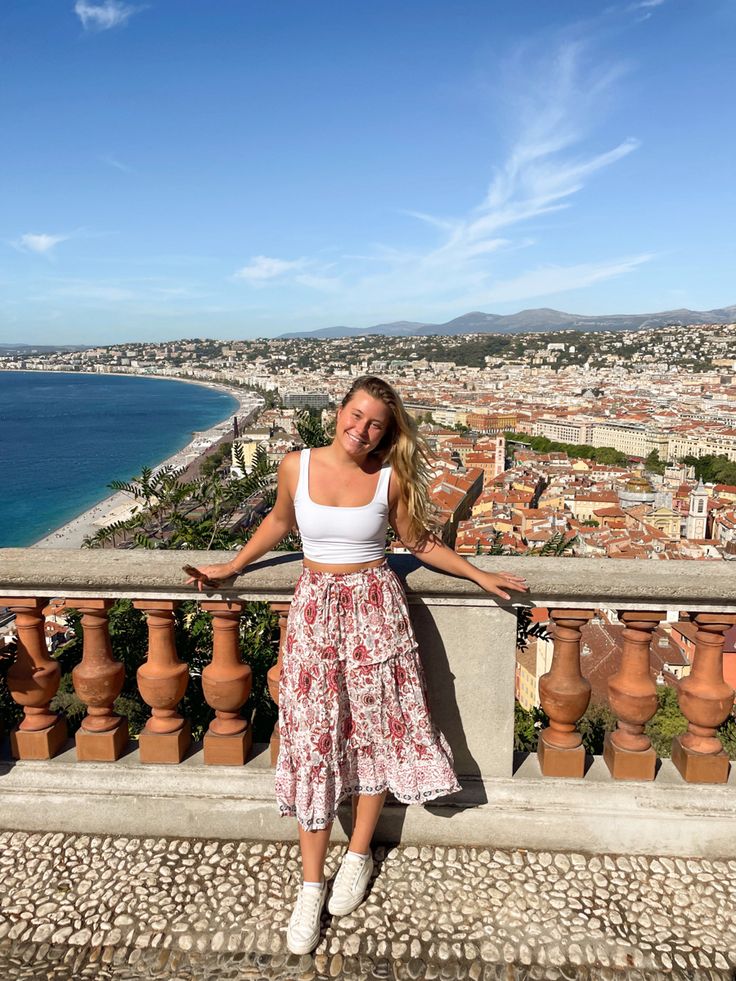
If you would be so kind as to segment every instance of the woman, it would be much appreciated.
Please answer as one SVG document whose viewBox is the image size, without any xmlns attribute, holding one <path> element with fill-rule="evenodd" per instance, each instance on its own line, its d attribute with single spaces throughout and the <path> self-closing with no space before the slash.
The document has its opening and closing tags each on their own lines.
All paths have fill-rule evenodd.
<svg viewBox="0 0 736 981">
<path fill-rule="evenodd" d="M 440 571 L 472 580 L 488 592 L 509 599 L 508 590 L 527 590 L 520 576 L 482 572 L 446 546 L 431 531 L 426 447 L 393 387 L 375 376 L 358 377 L 338 409 L 334 440 L 328 447 L 287 454 L 279 468 L 277 502 L 250 540 L 230 563 L 202 567 L 190 581 L 201 585 L 231 577 L 270 550 L 297 525 L 303 541 L 304 565 L 290 609 L 280 685 L 280 751 L 276 771 L 276 794 L 282 813 L 298 819 L 304 881 L 287 930 L 287 944 L 292 953 L 305 954 L 317 946 L 326 891 L 324 863 L 333 820 L 340 800 L 353 797 L 353 832 L 333 886 L 327 909 L 335 916 L 352 912 L 362 900 L 373 870 L 370 843 L 388 790 L 401 802 L 419 803 L 460 790 L 448 745 L 429 719 L 423 673 L 402 587 L 384 558 L 388 522 L 400 540 L 424 562 Z"/>
</svg>

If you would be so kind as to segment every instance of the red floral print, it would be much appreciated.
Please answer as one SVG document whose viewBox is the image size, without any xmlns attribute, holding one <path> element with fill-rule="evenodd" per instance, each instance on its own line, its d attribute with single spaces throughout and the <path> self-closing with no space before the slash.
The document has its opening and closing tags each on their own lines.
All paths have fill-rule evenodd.
<svg viewBox="0 0 736 981">
<path fill-rule="evenodd" d="M 407 729 L 405 724 L 396 718 L 389 717 L 388 724 L 390 735 L 396 740 L 403 740 L 406 734 Z"/>
<path fill-rule="evenodd" d="M 330 668 L 327 673 L 326 679 L 329 690 L 336 693 L 339 692 L 340 678 L 340 672 L 338 668 Z"/>
<path fill-rule="evenodd" d="M 364 663 L 368 657 L 368 653 L 367 648 L 362 644 L 358 644 L 353 651 L 353 657 L 354 661 L 360 664 Z"/>
<path fill-rule="evenodd" d="M 332 737 L 328 733 L 324 733 L 319 738 L 317 742 L 317 748 L 320 753 L 327 754 L 331 750 L 333 742 Z"/>
<path fill-rule="evenodd" d="M 308 672 L 303 669 L 299 671 L 298 686 L 297 690 L 299 695 L 304 696 L 308 695 L 310 691 L 312 679 Z"/>
<path fill-rule="evenodd" d="M 383 593 L 380 584 L 376 581 L 372 581 L 369 586 L 367 596 L 368 601 L 372 606 L 381 608 L 383 605 Z"/>
<path fill-rule="evenodd" d="M 433 725 L 428 712 L 425 681 L 401 583 L 387 565 L 367 571 L 340 575 L 305 570 L 298 581 L 289 615 L 280 686 L 280 750 L 276 773 L 276 794 L 281 813 L 294 816 L 308 831 L 326 827 L 334 818 L 340 801 L 356 793 L 377 794 L 388 790 L 402 803 L 421 803 L 459 790 L 447 742 Z"/>
</svg>

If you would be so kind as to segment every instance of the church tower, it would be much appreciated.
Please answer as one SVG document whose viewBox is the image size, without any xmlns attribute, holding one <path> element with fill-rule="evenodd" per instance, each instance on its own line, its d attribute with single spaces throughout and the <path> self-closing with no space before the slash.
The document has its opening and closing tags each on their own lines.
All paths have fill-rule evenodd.
<svg viewBox="0 0 736 981">
<path fill-rule="evenodd" d="M 691 493 L 689 499 L 689 510 L 686 522 L 686 530 L 685 537 L 689 540 L 701 540 L 706 538 L 708 494 L 701 479 L 697 486 Z"/>
</svg>

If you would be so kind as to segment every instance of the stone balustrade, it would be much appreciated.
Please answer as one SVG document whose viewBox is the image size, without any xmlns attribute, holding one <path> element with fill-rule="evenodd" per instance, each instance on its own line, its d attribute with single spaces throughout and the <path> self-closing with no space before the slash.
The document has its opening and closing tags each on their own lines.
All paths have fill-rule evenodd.
<svg viewBox="0 0 736 981">
<path fill-rule="evenodd" d="M 404 580 L 427 674 L 432 715 L 449 739 L 463 786 L 462 793 L 419 809 L 387 806 L 380 828 L 385 837 L 409 840 L 628 851 L 672 851 L 679 854 L 736 854 L 729 820 L 735 803 L 731 767 L 715 732 L 732 710 L 734 693 L 723 681 L 723 636 L 736 621 L 736 576 L 727 564 L 671 563 L 526 558 L 474 560 L 488 570 L 512 567 L 527 577 L 532 593 L 499 603 L 471 583 L 434 573 L 407 556 L 390 559 Z M 270 755 L 252 744 L 251 727 L 240 712 L 251 691 L 251 670 L 240 658 L 238 624 L 244 602 L 267 601 L 279 615 L 282 643 L 290 598 L 301 567 L 298 555 L 276 553 L 219 590 L 202 594 L 184 584 L 182 553 L 138 551 L 68 551 L 0 549 L 0 603 L 17 613 L 18 656 L 8 675 L 8 688 L 25 715 L 10 737 L 11 759 L 0 765 L 0 822 L 7 827 L 165 834 L 206 833 L 210 836 L 283 837 L 293 833 L 293 824 L 275 818 L 270 771 L 278 748 L 278 729 L 272 738 Z M 680 705 L 689 730 L 673 742 L 672 759 L 658 761 L 643 728 L 658 706 L 648 660 L 653 631 L 670 610 L 685 610 L 697 625 L 692 673 L 679 686 Z M 554 641 L 551 669 L 540 681 L 540 696 L 550 724 L 541 732 L 537 757 L 520 757 L 513 752 L 516 604 L 549 607 Z M 601 758 L 587 758 L 577 726 L 590 700 L 590 687 L 581 670 L 581 630 L 599 607 L 617 610 L 625 627 L 621 666 L 609 683 L 609 702 L 618 719 Z M 141 695 L 152 715 L 132 748 L 126 722 L 112 708 L 125 679 L 109 638 L 108 615 L 113 600 L 127 597 L 147 618 L 149 653 L 136 678 Z M 198 599 L 213 623 L 213 658 L 201 674 L 205 699 L 215 713 L 201 747 L 192 744 L 189 722 L 178 710 L 189 680 L 187 664 L 178 659 L 174 637 L 175 610 L 180 601 Z M 59 666 L 46 652 L 43 611 L 52 600 L 79 610 L 84 628 L 83 658 L 73 673 L 74 690 L 88 710 L 71 747 L 64 719 L 49 710 L 59 684 Z M 269 692 L 277 701 L 280 659 L 268 675 Z M 224 555 L 187 553 L 187 562 L 212 562 Z"/>
</svg>

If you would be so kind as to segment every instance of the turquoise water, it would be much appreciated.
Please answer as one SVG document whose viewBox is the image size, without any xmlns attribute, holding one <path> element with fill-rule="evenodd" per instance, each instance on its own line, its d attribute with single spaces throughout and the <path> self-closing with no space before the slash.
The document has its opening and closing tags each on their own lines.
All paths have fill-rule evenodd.
<svg viewBox="0 0 736 981">
<path fill-rule="evenodd" d="M 238 402 L 229 395 L 201 386 L 173 381 L 134 377 L 30 372 L 0 371 L 0 547 L 28 546 L 113 493 L 107 486 L 114 479 L 128 480 L 146 466 L 154 466 L 184 447 L 194 432 L 204 430 L 234 414 Z"/>
</svg>

